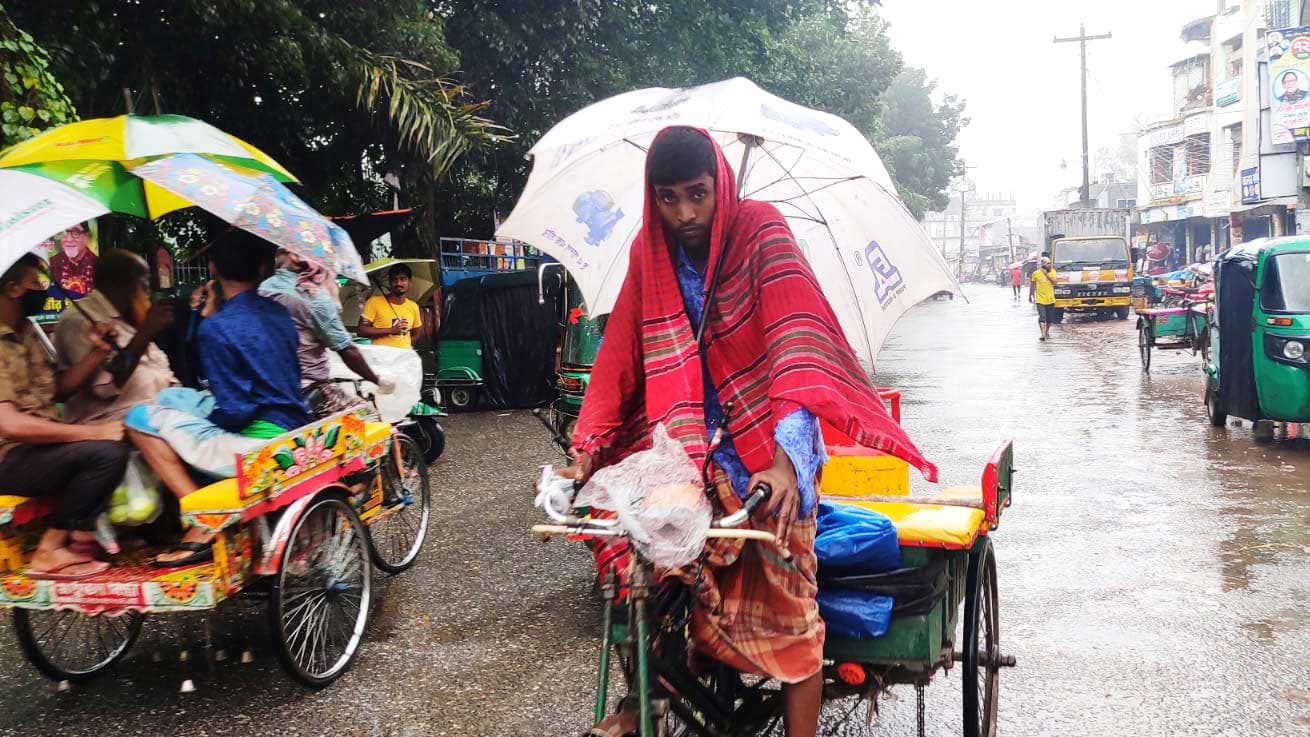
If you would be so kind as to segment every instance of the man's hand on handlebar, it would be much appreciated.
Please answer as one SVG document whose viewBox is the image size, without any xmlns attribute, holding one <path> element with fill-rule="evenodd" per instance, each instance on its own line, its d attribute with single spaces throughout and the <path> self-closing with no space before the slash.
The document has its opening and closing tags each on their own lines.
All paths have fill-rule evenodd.
<svg viewBox="0 0 1310 737">
<path fill-rule="evenodd" d="M 592 454 L 584 451 L 571 450 L 572 463 L 567 468 L 561 469 L 557 472 L 559 476 L 572 479 L 579 484 L 586 483 L 595 471 L 595 459 Z"/>
<path fill-rule="evenodd" d="M 775 450 L 773 465 L 767 470 L 754 474 L 751 478 L 747 488 L 754 489 L 762 482 L 771 488 L 772 494 L 764 505 L 760 517 L 764 519 L 776 513 L 778 517 L 778 538 L 781 545 L 785 546 L 790 534 L 790 530 L 799 512 L 800 497 L 796 472 L 786 451 L 779 446 Z"/>
</svg>

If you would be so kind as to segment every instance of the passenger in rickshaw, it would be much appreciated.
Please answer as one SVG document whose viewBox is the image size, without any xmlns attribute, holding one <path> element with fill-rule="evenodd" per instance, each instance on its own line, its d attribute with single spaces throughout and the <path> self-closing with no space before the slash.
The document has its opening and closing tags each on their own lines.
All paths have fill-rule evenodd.
<svg viewBox="0 0 1310 737">
<path fill-rule="evenodd" d="M 154 404 L 133 406 L 126 419 L 128 435 L 161 480 L 179 500 L 200 488 L 191 471 L 210 477 L 231 477 L 235 474 L 234 457 L 261 447 L 268 440 L 311 421 L 300 393 L 300 375 L 296 352 L 298 341 L 294 324 L 283 307 L 256 292 L 259 284 L 271 269 L 271 246 L 245 231 L 231 231 L 210 248 L 210 270 L 217 280 L 206 285 L 198 337 L 201 369 L 209 385 L 210 394 L 183 388 L 165 389 Z M 155 564 L 162 567 L 185 566 L 211 560 L 213 534 L 192 527 L 173 550 L 156 557 Z"/>
<path fill-rule="evenodd" d="M 382 387 L 383 382 L 374 372 L 355 345 L 340 316 L 340 303 L 333 274 L 320 265 L 312 263 L 285 249 L 279 249 L 276 256 L 276 271 L 259 285 L 259 294 L 281 304 L 290 315 L 298 335 L 297 353 L 302 385 L 302 396 L 314 418 L 322 418 L 364 404 L 361 398 L 348 393 L 331 380 L 328 349 L 337 352 L 347 367 L 365 380 Z"/>
<path fill-rule="evenodd" d="M 0 493 L 53 499 L 54 511 L 29 562 L 28 577 L 40 579 L 75 580 L 99 574 L 109 567 L 82 548 L 94 545 L 93 522 L 123 476 L 127 455 L 122 422 L 61 423 L 55 401 L 67 386 L 56 378 L 55 367 L 29 318 L 43 309 L 47 293 L 42 281 L 40 259 L 27 253 L 0 277 Z M 96 373 L 110 354 L 103 326 L 88 327 L 90 350 L 64 374 L 87 375 Z"/>
<path fill-rule="evenodd" d="M 113 250 L 101 256 L 94 268 L 95 290 L 77 302 L 80 309 L 67 309 L 61 316 L 53 336 L 60 378 L 71 392 L 65 403 L 64 418 L 70 422 L 121 420 L 133 405 L 154 401 L 162 390 L 179 384 L 164 353 L 153 341 L 171 325 L 173 317 L 170 304 L 151 304 L 149 266 L 139 255 L 123 250 Z M 113 332 L 107 337 L 118 350 L 107 364 L 103 362 L 84 371 L 77 370 L 87 355 L 95 350 L 90 325 L 108 326 Z"/>
<path fill-rule="evenodd" d="M 674 126 L 659 133 L 647 154 L 645 221 L 631 249 L 629 271 L 610 317 L 574 437 L 575 458 L 566 475 L 585 481 L 598 466 L 614 463 L 648 440 L 656 423 L 663 423 L 697 464 L 708 455 L 715 464 L 718 502 L 726 514 L 740 509 L 740 500 L 763 481 L 773 492 L 754 526 L 774 532 L 790 554 L 788 558 L 762 546 L 722 541 L 709 542 L 704 573 L 680 572 L 697 596 L 689 630 L 697 652 L 742 671 L 781 680 L 787 735 L 815 735 L 822 692 L 822 650 L 825 629 L 816 603 L 816 476 L 824 457 L 818 419 L 826 420 L 861 444 L 904 458 L 934 480 L 936 473 L 885 410 L 853 352 L 783 216 L 770 204 L 738 199 L 734 175 L 718 146 L 701 130 Z M 600 571 L 611 565 L 622 578 L 626 548 L 610 544 L 595 549 Z M 709 311 L 703 340 L 696 342 L 703 311 Z M 710 442 L 719 426 L 725 432 L 716 449 Z M 715 280 L 715 300 L 706 305 L 706 293 Z"/>
</svg>

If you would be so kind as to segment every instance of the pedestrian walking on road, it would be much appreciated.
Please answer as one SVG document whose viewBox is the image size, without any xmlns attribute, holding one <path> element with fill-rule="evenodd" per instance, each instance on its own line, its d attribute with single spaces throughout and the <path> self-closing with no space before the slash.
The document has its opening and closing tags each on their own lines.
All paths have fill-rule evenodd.
<svg viewBox="0 0 1310 737">
<path fill-rule="evenodd" d="M 1021 265 L 1016 263 L 1010 267 L 1010 280 L 1013 292 L 1013 296 L 1016 301 L 1020 298 L 1021 293 L 1022 275 L 1022 269 Z"/>
<path fill-rule="evenodd" d="M 1029 292 L 1029 301 L 1036 303 L 1041 334 L 1039 340 L 1044 341 L 1049 337 L 1049 328 L 1055 312 L 1055 302 L 1054 287 L 1057 277 L 1049 258 L 1043 257 L 1040 263 L 1040 268 L 1033 273 Z"/>
</svg>

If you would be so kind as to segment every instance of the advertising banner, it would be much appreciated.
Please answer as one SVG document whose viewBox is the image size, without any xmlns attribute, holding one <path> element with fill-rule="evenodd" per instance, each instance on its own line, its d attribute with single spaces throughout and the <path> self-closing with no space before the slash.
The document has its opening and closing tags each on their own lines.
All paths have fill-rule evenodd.
<svg viewBox="0 0 1310 737">
<path fill-rule="evenodd" d="M 1268 51 L 1272 139 L 1273 144 L 1286 144 L 1310 139 L 1310 26 L 1268 31 L 1266 37 L 1266 46 Z"/>
</svg>

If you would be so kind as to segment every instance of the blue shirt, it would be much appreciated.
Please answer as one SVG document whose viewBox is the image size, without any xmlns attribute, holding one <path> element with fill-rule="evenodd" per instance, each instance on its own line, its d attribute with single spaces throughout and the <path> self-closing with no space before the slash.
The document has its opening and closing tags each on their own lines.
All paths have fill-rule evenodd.
<svg viewBox="0 0 1310 737">
<path fill-rule="evenodd" d="M 827 458 L 821 439 L 818 420 L 804 407 L 794 410 L 774 426 L 774 440 L 787 454 L 795 470 L 801 499 L 799 513 L 801 518 L 808 516 L 816 503 L 815 477 Z M 705 277 L 692 263 L 682 248 L 678 248 L 675 271 L 682 298 L 694 332 L 699 324 L 703 310 Z M 713 454 L 713 459 L 727 475 L 739 497 L 747 497 L 750 474 L 732 443 L 729 427 L 725 427 L 719 447 Z M 710 376 L 704 346 L 699 347 L 701 359 L 707 439 L 711 439 L 723 414 L 716 388 Z"/>
<path fill-rule="evenodd" d="M 289 430 L 308 423 L 311 419 L 300 395 L 300 377 L 297 359 L 297 332 L 286 310 L 276 303 L 249 290 L 229 298 L 214 315 L 202 321 L 198 331 L 201 366 L 217 405 L 209 417 L 212 422 L 230 432 L 239 432 L 256 420 L 263 420 Z"/>
</svg>

